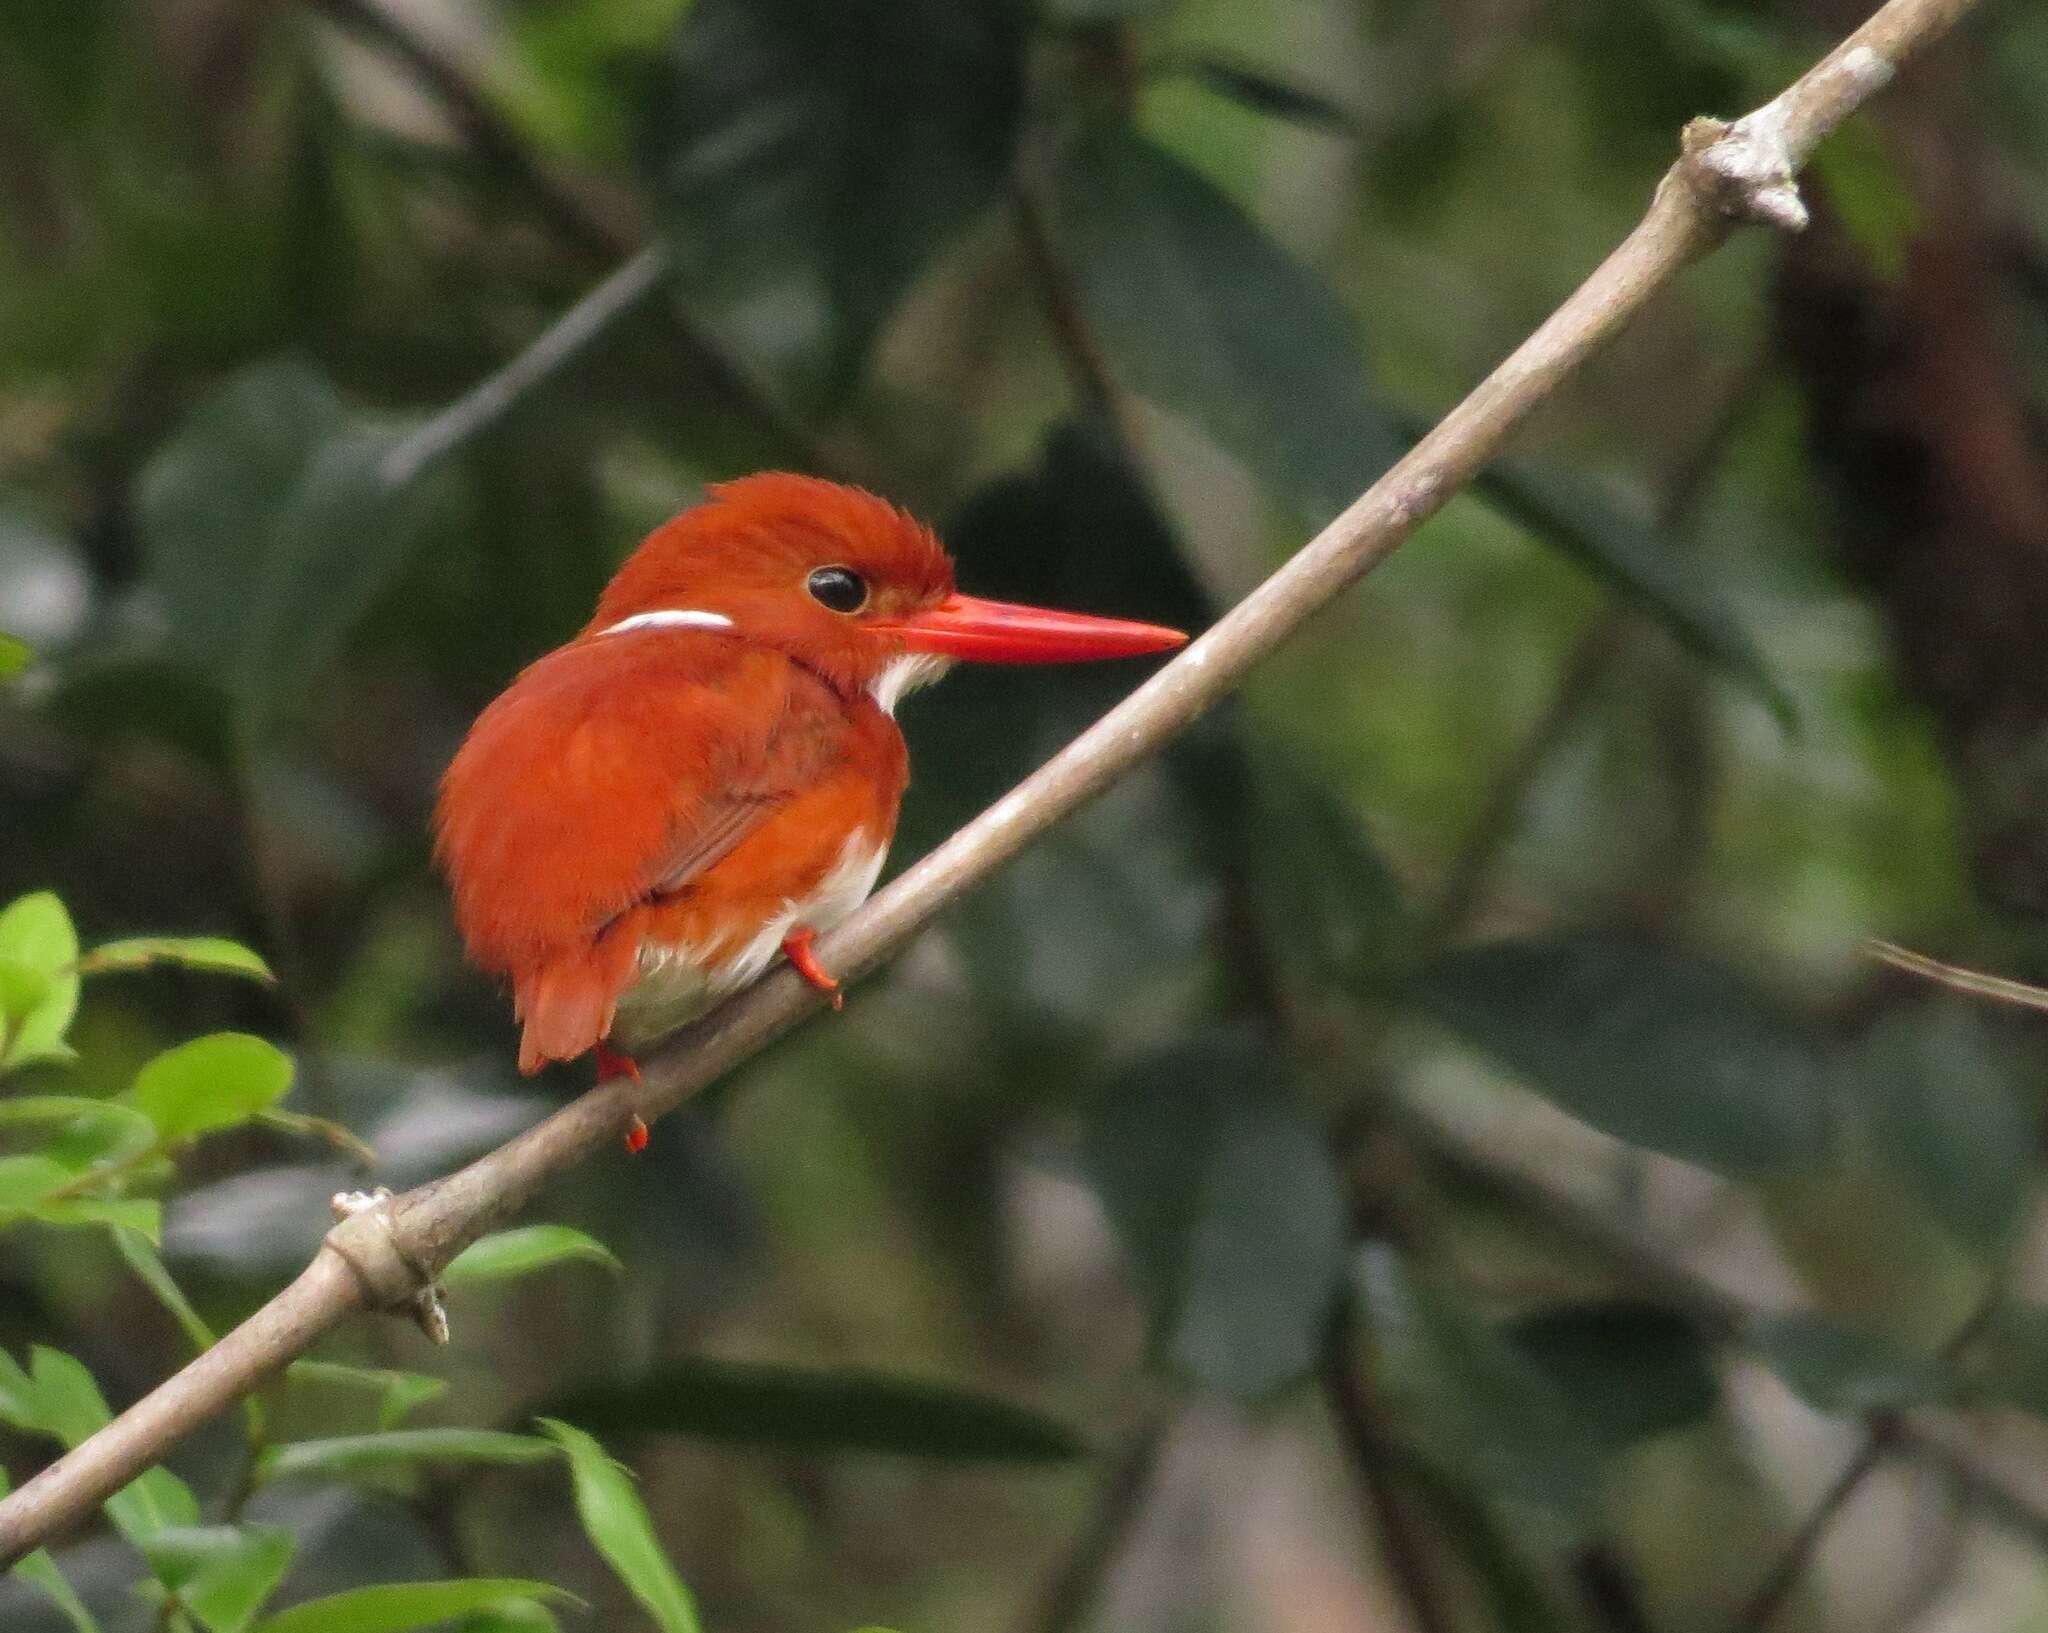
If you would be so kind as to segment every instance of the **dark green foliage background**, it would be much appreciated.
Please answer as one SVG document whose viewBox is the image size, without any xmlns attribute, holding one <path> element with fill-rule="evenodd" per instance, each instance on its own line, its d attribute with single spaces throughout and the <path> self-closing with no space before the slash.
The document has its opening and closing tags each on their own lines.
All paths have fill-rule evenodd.
<svg viewBox="0 0 2048 1633">
<path fill-rule="evenodd" d="M 950 912 L 889 970 L 659 1130 L 647 1157 L 599 1159 L 455 1282 L 451 1350 L 386 1321 L 353 1323 L 252 1419 L 212 1426 L 55 1561 L 88 1609 L 0 1577 L 0 1625 L 13 1630 L 676 1627 L 691 1611 L 722 1629 L 1457 1629 L 2024 1628 L 2048 1613 L 2048 1498 L 1904 1437 L 1872 1454 L 1892 1500 L 1831 1529 L 1818 1574 L 1798 1528 L 1831 1471 L 1904 1410 L 1973 1424 L 2011 1468 L 2048 1453 L 2048 1322 L 2038 1296 L 2039 1027 L 1880 972 L 1859 949 L 1874 934 L 2038 975 L 2048 876 L 2008 843 L 2048 741 L 2047 664 L 1970 638 L 1969 610 L 2032 605 L 1992 577 L 1914 646 L 1915 582 L 1871 561 L 1988 559 L 1968 516 L 1925 511 L 1917 401 L 1854 396 L 1845 443 L 1816 364 L 1870 331 L 1911 353 L 1914 291 L 1972 197 L 1998 372 L 1962 389 L 2009 410 L 2020 461 L 2048 493 L 2032 422 L 2047 383 L 2048 27 L 2037 7 L 1991 4 L 1972 33 L 1818 160 L 1816 258 L 1749 236 L 1688 275 L 1475 486 L 1173 748 Z M 1737 112 L 1777 90 L 1857 12 L 1746 0 L 1179 0 L 15 0 L 0 7 L 0 902 L 54 890 L 90 947 L 137 935 L 223 935 L 261 952 L 274 987 L 133 949 L 91 972 L 64 1058 L 9 1057 L 67 960 L 0 933 L 0 1470 L 17 1484 L 110 1405 L 129 1402 L 304 1263 L 342 1186 L 419 1183 L 519 1129 L 587 1073 L 520 1081 L 503 1000 L 462 965 L 424 837 L 434 781 L 469 720 L 522 663 L 568 636 L 638 536 L 721 477 L 781 465 L 862 481 L 939 522 L 970 590 L 1202 627 L 1335 513 L 1572 287 L 1636 218 L 1690 115 Z M 904 710 L 916 771 L 896 858 L 925 851 L 1134 685 L 1139 667 L 960 674 Z M 2002 702 L 1995 736 L 1959 710 L 1957 674 Z M 1821 265 L 1851 293 L 1831 316 L 1797 292 Z M 1974 167 L 1955 190 L 1925 155 L 1944 139 Z"/>
</svg>

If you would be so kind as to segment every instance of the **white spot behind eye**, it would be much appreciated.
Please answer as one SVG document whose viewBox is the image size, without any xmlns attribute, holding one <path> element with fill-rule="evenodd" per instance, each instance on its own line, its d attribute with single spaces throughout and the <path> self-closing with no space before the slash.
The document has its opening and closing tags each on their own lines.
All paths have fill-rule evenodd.
<svg viewBox="0 0 2048 1633">
<path fill-rule="evenodd" d="M 598 632 L 601 637 L 643 628 L 688 628 L 721 629 L 733 627 L 732 619 L 721 614 L 693 609 L 662 609 L 632 615 Z"/>
</svg>

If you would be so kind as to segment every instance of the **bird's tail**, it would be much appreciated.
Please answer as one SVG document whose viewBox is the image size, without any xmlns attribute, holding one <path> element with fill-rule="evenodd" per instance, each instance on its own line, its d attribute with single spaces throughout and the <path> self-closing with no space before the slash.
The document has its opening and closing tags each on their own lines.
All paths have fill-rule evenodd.
<svg viewBox="0 0 2048 1633">
<path fill-rule="evenodd" d="M 575 1059 L 609 1035 L 619 995 L 631 984 L 637 963 L 638 937 L 623 923 L 614 925 L 593 944 L 559 954 L 530 968 L 514 979 L 515 1015 L 524 1022 L 519 1059 L 520 1072 L 531 1076 L 551 1061 Z"/>
</svg>

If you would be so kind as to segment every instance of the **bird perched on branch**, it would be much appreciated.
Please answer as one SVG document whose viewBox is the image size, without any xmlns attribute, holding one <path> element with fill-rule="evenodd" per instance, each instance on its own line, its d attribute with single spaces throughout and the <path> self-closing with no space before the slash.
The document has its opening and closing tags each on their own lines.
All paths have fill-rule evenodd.
<svg viewBox="0 0 2048 1633">
<path fill-rule="evenodd" d="M 812 954 L 812 937 L 843 920 L 869 893 L 883 865 L 907 780 L 907 752 L 892 715 L 899 700 L 961 659 L 1029 664 L 1157 653 L 1185 642 L 1177 630 L 975 599 L 955 592 L 951 562 L 930 530 L 871 493 L 818 479 L 767 472 L 712 488 L 708 500 L 656 529 L 615 573 L 590 622 L 573 640 L 530 665 L 478 718 L 445 775 L 436 814 L 436 854 L 451 883 L 458 926 L 472 961 L 509 982 L 522 1028 L 521 1071 L 597 1050 L 600 1077 L 637 1074 L 630 1054 L 758 976 L 779 952 L 838 1005 L 838 984 Z"/>
</svg>

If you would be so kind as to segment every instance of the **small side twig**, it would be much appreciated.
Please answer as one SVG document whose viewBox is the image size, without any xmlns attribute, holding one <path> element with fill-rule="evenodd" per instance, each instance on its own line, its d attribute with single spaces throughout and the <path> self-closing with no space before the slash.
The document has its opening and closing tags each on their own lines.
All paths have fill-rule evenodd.
<svg viewBox="0 0 2048 1633">
<path fill-rule="evenodd" d="M 1130 1438 L 1099 1487 L 1093 1504 L 1055 1571 L 1020 1622 L 1020 1633 L 1071 1633 L 1082 1624 L 1100 1596 L 1102 1584 L 1123 1549 L 1124 1542 L 1151 1489 L 1163 1450 L 1178 1414 L 1168 1408 L 1151 1415 Z"/>
<path fill-rule="evenodd" d="M 1362 1510 L 1374 1528 L 1381 1560 L 1408 1610 L 1416 1633 L 1449 1633 L 1452 1626 L 1429 1566 L 1425 1546 L 1414 1530 L 1384 1453 L 1386 1438 L 1378 1408 L 1361 1376 L 1347 1339 L 1356 1318 L 1353 1310 L 1341 1309 L 1328 1325 L 1318 1369 L 1318 1385 L 1338 1431 L 1337 1439 L 1354 1478 Z"/>
<path fill-rule="evenodd" d="M 1929 981 L 1966 994 L 2029 1009 L 2048 1010 L 2048 989 L 1937 960 L 1881 939 L 1866 942 L 1865 949 L 1876 960 Z"/>
</svg>

